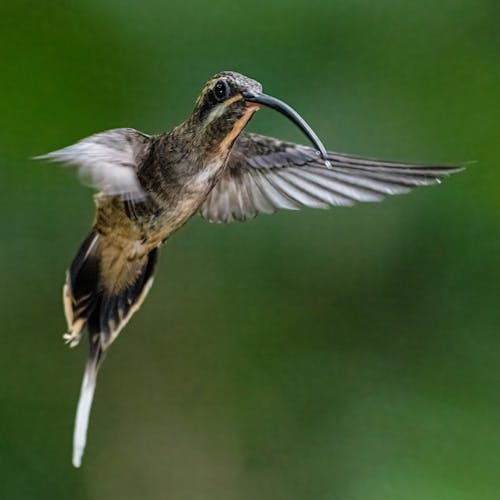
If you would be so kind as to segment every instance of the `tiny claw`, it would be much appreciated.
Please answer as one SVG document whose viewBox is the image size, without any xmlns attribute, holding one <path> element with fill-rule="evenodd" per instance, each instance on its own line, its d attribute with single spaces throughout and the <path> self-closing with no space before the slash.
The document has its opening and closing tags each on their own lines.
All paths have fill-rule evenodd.
<svg viewBox="0 0 500 500">
<path fill-rule="evenodd" d="M 74 348 L 75 347 L 79 344 L 81 335 L 79 334 L 66 333 L 62 335 L 65 342 L 70 348 Z"/>
</svg>

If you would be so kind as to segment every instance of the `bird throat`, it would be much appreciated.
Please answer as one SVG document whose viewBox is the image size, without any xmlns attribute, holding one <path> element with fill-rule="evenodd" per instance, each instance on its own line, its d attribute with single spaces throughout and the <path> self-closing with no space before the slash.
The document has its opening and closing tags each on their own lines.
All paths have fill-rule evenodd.
<svg viewBox="0 0 500 500">
<path fill-rule="evenodd" d="M 259 106 L 252 104 L 247 106 L 241 117 L 235 120 L 230 130 L 226 133 L 224 137 L 216 146 L 212 151 L 212 153 L 215 157 L 220 155 L 224 156 L 229 153 L 234 142 L 253 115 L 259 108 Z"/>
</svg>

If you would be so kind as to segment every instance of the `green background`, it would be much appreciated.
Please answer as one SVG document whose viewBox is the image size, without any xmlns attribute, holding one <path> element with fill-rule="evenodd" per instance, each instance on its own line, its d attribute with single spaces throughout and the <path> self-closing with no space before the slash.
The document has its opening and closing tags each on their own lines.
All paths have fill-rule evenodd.
<svg viewBox="0 0 500 500">
<path fill-rule="evenodd" d="M 186 499 L 497 500 L 500 489 L 499 323 L 500 235 L 500 124 L 500 14 L 497 0 L 421 0 L 195 1 L 3 1 L 0 10 L 0 270 L 0 497 L 7 499 Z M 211 225 L 197 216 L 163 247 L 155 285 L 149 298 L 111 350 L 100 376 L 82 470 L 70 465 L 72 425 L 87 348 L 70 351 L 61 340 L 65 324 L 60 300 L 65 269 L 93 220 L 92 190 L 81 186 L 71 172 L 29 158 L 69 144 L 96 131 L 127 126 L 151 133 L 169 129 L 185 118 L 204 82 L 214 73 L 229 68 L 262 81 L 265 91 L 291 103 L 312 125 L 330 149 L 388 159 L 454 163 L 477 160 L 474 166 L 440 185 L 374 204 L 323 211 L 284 212 L 229 226 Z M 297 141 L 304 140 L 288 121 L 268 110 L 261 110 L 249 127 L 255 131 Z"/>
</svg>

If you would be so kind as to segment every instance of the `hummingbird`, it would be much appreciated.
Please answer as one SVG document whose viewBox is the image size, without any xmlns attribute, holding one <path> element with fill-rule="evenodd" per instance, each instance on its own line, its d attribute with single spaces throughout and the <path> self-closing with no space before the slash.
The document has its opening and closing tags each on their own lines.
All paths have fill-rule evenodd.
<svg viewBox="0 0 500 500">
<path fill-rule="evenodd" d="M 423 165 L 380 161 L 328 151 L 306 121 L 292 108 L 281 100 L 264 93 L 260 83 L 239 73 L 226 71 L 215 75 L 203 86 L 189 118 L 167 133 L 149 135 L 131 128 L 120 128 L 97 133 L 65 148 L 37 157 L 74 166 L 82 178 L 99 192 L 94 196 L 95 218 L 88 236 L 84 239 L 67 271 L 63 291 L 63 302 L 68 331 L 63 337 L 71 347 L 76 346 L 86 331 L 89 343 L 88 355 L 75 420 L 72 463 L 76 468 L 81 465 L 98 371 L 109 348 L 135 312 L 140 308 L 152 285 L 159 249 L 166 240 L 196 214 L 211 222 L 224 223 L 248 220 L 261 213 L 270 214 L 279 209 L 324 208 L 335 206 L 350 206 L 357 202 L 376 202 L 388 195 L 405 193 L 416 187 L 439 183 L 442 178 L 461 169 L 453 166 Z M 260 106 L 274 109 L 292 121 L 312 143 L 311 147 L 243 131 Z"/>
</svg>

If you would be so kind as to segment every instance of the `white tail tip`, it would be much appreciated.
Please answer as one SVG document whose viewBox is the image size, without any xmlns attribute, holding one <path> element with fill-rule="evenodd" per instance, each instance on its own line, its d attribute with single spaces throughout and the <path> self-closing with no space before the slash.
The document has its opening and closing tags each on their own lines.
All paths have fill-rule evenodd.
<svg viewBox="0 0 500 500">
<path fill-rule="evenodd" d="M 85 449 L 87 432 L 90 414 L 96 383 L 96 378 L 97 372 L 95 363 L 91 361 L 87 364 L 82 383 L 80 395 L 77 409 L 73 439 L 73 455 L 72 460 L 73 466 L 77 468 L 81 466 L 82 458 Z"/>
</svg>

